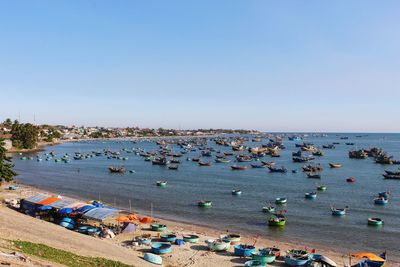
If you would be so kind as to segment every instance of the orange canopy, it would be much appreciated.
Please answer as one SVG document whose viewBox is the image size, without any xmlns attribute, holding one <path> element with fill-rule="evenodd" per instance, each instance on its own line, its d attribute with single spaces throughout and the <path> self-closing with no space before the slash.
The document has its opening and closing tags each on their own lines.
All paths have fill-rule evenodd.
<svg viewBox="0 0 400 267">
<path fill-rule="evenodd" d="M 351 256 L 359 258 L 366 258 L 372 261 L 380 262 L 384 262 L 386 260 L 384 259 L 379 256 L 372 253 L 359 253 L 357 254 L 352 254 Z"/>
<path fill-rule="evenodd" d="M 62 198 L 54 197 L 51 197 L 47 198 L 37 203 L 37 204 L 44 205 L 48 205 L 55 202 L 60 200 Z"/>
<path fill-rule="evenodd" d="M 116 220 L 117 221 L 121 223 L 137 223 L 135 224 L 144 223 L 149 223 L 153 222 L 153 218 L 149 217 L 143 217 L 141 218 L 135 214 L 129 214 L 131 215 L 117 217 Z"/>
</svg>

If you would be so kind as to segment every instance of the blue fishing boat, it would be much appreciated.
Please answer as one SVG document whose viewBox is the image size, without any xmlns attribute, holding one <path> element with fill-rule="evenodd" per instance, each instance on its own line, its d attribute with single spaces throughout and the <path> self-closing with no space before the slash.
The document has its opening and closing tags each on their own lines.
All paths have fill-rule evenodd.
<svg viewBox="0 0 400 267">
<path fill-rule="evenodd" d="M 380 197 L 389 198 L 390 192 L 384 191 L 386 192 L 379 192 L 378 195 Z"/>
<path fill-rule="evenodd" d="M 249 260 L 251 261 L 246 261 L 244 265 L 245 267 L 248 266 L 253 266 L 264 267 L 267 265 L 258 260 Z"/>
<path fill-rule="evenodd" d="M 256 249 L 255 247 L 251 245 L 247 245 L 241 244 L 242 245 L 238 245 L 234 246 L 234 255 L 242 257 L 248 257 L 252 255 L 252 253 L 256 251 Z"/>
<path fill-rule="evenodd" d="M 252 259 L 255 260 L 259 261 L 264 264 L 266 264 L 274 262 L 276 258 L 276 256 L 274 252 L 268 249 L 260 249 L 259 252 L 253 252 L 252 255 Z"/>
<path fill-rule="evenodd" d="M 374 204 L 379 205 L 384 205 L 388 204 L 388 198 L 382 197 L 378 197 L 374 199 Z"/>
<path fill-rule="evenodd" d="M 286 265 L 291 266 L 302 266 L 306 264 L 307 264 L 310 259 L 310 257 L 307 251 L 301 250 L 292 250 L 288 251 L 286 256 L 284 257 L 284 261 Z"/>
<path fill-rule="evenodd" d="M 177 238 L 177 236 L 173 234 L 168 234 L 164 235 L 161 235 L 161 241 L 166 242 L 171 242 L 171 243 L 175 241 Z"/>
<path fill-rule="evenodd" d="M 317 195 L 317 193 L 315 192 L 311 192 L 309 193 L 305 193 L 305 198 L 308 199 L 316 199 Z"/>
<path fill-rule="evenodd" d="M 172 247 L 171 244 L 161 243 L 155 243 L 151 245 L 151 251 L 156 254 L 163 254 L 170 253 L 172 251 Z"/>
</svg>

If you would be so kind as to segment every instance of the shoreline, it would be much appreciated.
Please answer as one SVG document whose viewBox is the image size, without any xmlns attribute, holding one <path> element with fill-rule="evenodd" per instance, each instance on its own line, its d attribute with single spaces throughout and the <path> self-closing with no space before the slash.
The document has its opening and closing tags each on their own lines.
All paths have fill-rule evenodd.
<svg viewBox="0 0 400 267">
<path fill-rule="evenodd" d="M 251 244 L 255 242 L 257 247 L 269 247 L 276 246 L 280 248 L 282 252 L 292 249 L 303 249 L 306 247 L 309 249 L 316 249 L 316 252 L 327 256 L 336 262 L 340 266 L 344 266 L 344 263 L 348 263 L 350 251 L 349 253 L 345 253 L 346 248 L 339 248 L 323 246 L 313 242 L 302 242 L 299 240 L 282 240 L 260 237 L 254 234 L 240 232 L 242 239 L 242 243 Z M 223 234 L 229 233 L 226 229 L 219 229 L 212 226 L 207 226 L 200 224 L 195 224 L 183 221 L 157 216 L 154 221 L 168 225 L 168 232 L 175 233 L 179 235 L 186 234 L 196 234 L 201 236 L 199 246 L 205 244 L 204 241 L 210 238 L 217 238 Z M 30 185 L 27 185 L 18 181 L 13 184 L 18 184 L 20 187 L 19 197 L 26 197 L 39 193 L 45 193 L 51 195 L 57 195 L 59 194 Z M 111 240 L 119 246 L 127 242 L 127 237 L 122 234 Z M 84 202 L 89 201 L 86 199 L 74 196 L 64 195 L 64 197 Z M 143 228 L 133 234 L 155 234 L 155 232 L 147 231 Z M 400 263 L 400 261 L 394 261 L 390 259 L 390 253 L 388 264 Z M 129 210 L 121 208 L 121 214 L 129 213 Z M 224 262 L 224 266 L 236 266 L 238 265 L 228 265 Z M 176 266 L 174 259 L 171 266 Z M 282 266 L 277 263 L 277 265 L 273 264 L 270 266 Z M 176 262 L 180 260 L 178 256 Z M 202 264 L 193 266 L 203 266 Z M 140 215 L 149 215 L 141 213 Z M 135 211 L 130 212 L 137 214 Z M 218 266 L 216 265 L 207 265 L 210 266 Z M 16 191 L 14 195 L 18 195 Z M 131 236 L 128 240 L 132 240 Z M 230 233 L 238 233 L 236 232 L 229 232 Z M 185 257 L 183 254 L 180 257 Z M 352 251 L 354 254 L 356 251 Z"/>
</svg>

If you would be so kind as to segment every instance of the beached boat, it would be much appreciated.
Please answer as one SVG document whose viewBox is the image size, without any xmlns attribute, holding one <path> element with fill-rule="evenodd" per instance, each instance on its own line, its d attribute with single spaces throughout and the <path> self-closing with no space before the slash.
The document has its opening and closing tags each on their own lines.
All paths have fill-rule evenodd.
<svg viewBox="0 0 400 267">
<path fill-rule="evenodd" d="M 336 163 L 329 163 L 330 167 L 333 168 L 341 168 L 342 166 L 342 164 Z"/>
<path fill-rule="evenodd" d="M 232 165 L 231 168 L 233 170 L 246 170 L 247 168 L 247 166 L 236 165 Z"/>
<path fill-rule="evenodd" d="M 310 193 L 305 193 L 305 198 L 308 199 L 316 199 L 317 195 L 317 193 L 315 192 L 308 192 Z"/>
<path fill-rule="evenodd" d="M 152 224 L 151 225 L 150 224 L 151 230 L 159 232 L 162 232 L 166 230 L 167 228 L 167 226 L 163 224 Z"/>
<path fill-rule="evenodd" d="M 122 167 L 111 167 L 111 166 L 108 168 L 111 173 L 125 173 L 126 171 L 126 169 Z"/>
<path fill-rule="evenodd" d="M 310 260 L 307 264 L 307 266 L 312 267 L 337 267 L 337 266 L 336 262 L 325 256 L 320 254 L 316 254 L 315 253 L 308 255 L 310 256 Z"/>
<path fill-rule="evenodd" d="M 202 200 L 198 202 L 198 205 L 199 207 L 208 208 L 212 206 L 212 201 Z"/>
<path fill-rule="evenodd" d="M 239 189 L 236 189 L 232 190 L 231 194 L 232 192 L 232 195 L 238 196 L 242 194 L 242 191 Z"/>
<path fill-rule="evenodd" d="M 374 204 L 379 205 L 384 205 L 388 204 L 388 198 L 382 197 L 378 197 L 374 199 Z"/>
<path fill-rule="evenodd" d="M 284 226 L 286 223 L 286 217 L 282 214 L 274 214 L 270 216 L 268 220 L 268 225 L 271 226 Z"/>
<path fill-rule="evenodd" d="M 374 217 L 370 217 L 372 218 L 368 218 L 368 225 L 375 226 L 379 226 L 383 224 L 383 220 L 380 218 Z"/>
<path fill-rule="evenodd" d="M 276 257 L 275 253 L 273 251 L 266 249 L 261 249 L 257 252 L 253 252 L 252 255 L 252 259 L 255 260 L 259 261 L 265 265 L 271 263 L 275 261 Z"/>
<path fill-rule="evenodd" d="M 177 238 L 177 236 L 173 234 L 165 234 L 167 235 L 161 235 L 161 237 L 160 235 L 161 241 L 166 242 L 175 242 L 175 241 Z"/>
<path fill-rule="evenodd" d="M 386 252 L 382 253 L 383 254 L 378 255 L 371 253 L 363 253 L 351 254 L 351 256 L 360 259 L 362 259 L 362 261 L 354 265 L 351 265 L 351 267 L 382 267 L 386 266 Z"/>
<path fill-rule="evenodd" d="M 163 254 L 170 253 L 172 251 L 172 247 L 171 244 L 161 243 L 155 243 L 151 245 L 151 249 L 152 253 L 159 254 Z"/>
<path fill-rule="evenodd" d="M 264 267 L 267 265 L 258 260 L 248 260 L 250 261 L 246 261 L 244 265 L 245 267 L 250 266 Z"/>
<path fill-rule="evenodd" d="M 289 251 L 288 251 L 286 256 L 284 257 L 284 261 L 286 265 L 291 266 L 302 266 L 306 264 L 310 259 L 310 257 L 307 251 L 303 250 L 291 250 Z"/>
<path fill-rule="evenodd" d="M 190 243 L 197 243 L 199 240 L 199 236 L 197 235 L 184 235 L 183 238 L 184 241 Z"/>
<path fill-rule="evenodd" d="M 214 251 L 224 251 L 229 250 L 230 246 L 230 242 L 229 241 L 225 241 L 221 239 L 209 239 L 205 241 L 208 246 L 209 250 Z"/>
<path fill-rule="evenodd" d="M 256 251 L 256 250 L 255 246 L 243 244 L 238 245 L 234 246 L 234 255 L 237 256 L 244 257 L 248 257 L 252 255 L 252 253 Z"/>
<path fill-rule="evenodd" d="M 229 234 L 227 235 L 223 237 L 222 236 L 222 240 L 227 241 L 229 241 L 231 245 L 237 244 L 240 243 L 241 240 L 241 236 L 238 234 Z"/>
<path fill-rule="evenodd" d="M 143 258 L 147 261 L 154 264 L 158 265 L 162 265 L 163 262 L 161 257 L 155 254 L 151 253 L 145 253 Z"/>
</svg>

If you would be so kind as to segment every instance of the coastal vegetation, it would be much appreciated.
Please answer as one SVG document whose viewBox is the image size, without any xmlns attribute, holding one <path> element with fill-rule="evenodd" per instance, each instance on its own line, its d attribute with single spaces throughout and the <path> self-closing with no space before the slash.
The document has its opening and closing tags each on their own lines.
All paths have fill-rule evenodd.
<svg viewBox="0 0 400 267">
<path fill-rule="evenodd" d="M 47 245 L 18 240 L 15 240 L 11 243 L 23 253 L 43 259 L 68 266 L 75 267 L 95 267 L 99 266 L 120 267 L 125 267 L 132 266 L 120 262 L 98 257 L 90 257 L 78 255 L 67 251 L 47 246 Z"/>
<path fill-rule="evenodd" d="M 14 147 L 20 149 L 31 149 L 36 147 L 39 137 L 39 132 L 38 127 L 33 125 L 34 124 L 28 123 L 22 124 L 15 120 L 11 128 L 11 139 L 13 146 Z"/>
<path fill-rule="evenodd" d="M 0 183 L 4 181 L 9 182 L 13 180 L 13 177 L 17 175 L 15 171 L 13 169 L 14 165 L 11 162 L 11 157 L 6 156 L 6 150 L 4 146 L 5 145 L 4 140 L 5 139 L 0 139 Z"/>
</svg>

